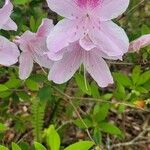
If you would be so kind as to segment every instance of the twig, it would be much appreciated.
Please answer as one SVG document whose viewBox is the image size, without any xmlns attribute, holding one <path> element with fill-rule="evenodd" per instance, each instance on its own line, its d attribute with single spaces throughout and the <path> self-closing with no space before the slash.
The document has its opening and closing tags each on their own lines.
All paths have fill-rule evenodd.
<svg viewBox="0 0 150 150">
<path fill-rule="evenodd" d="M 134 105 L 126 102 L 125 104 L 125 102 L 111 101 L 100 99 L 93 98 L 87 97 L 72 97 L 68 95 L 65 93 L 64 93 L 56 87 L 53 86 L 54 89 L 62 95 L 66 97 L 68 99 L 75 100 L 73 99 L 85 101 L 99 102 L 113 104 L 123 105 L 129 107 L 141 110 L 146 112 L 150 112 L 150 111 L 139 107 L 137 107 Z"/>
<path fill-rule="evenodd" d="M 81 121 L 85 127 L 86 129 L 87 135 L 89 136 L 90 140 L 94 142 L 95 144 L 94 140 L 91 135 L 88 129 L 88 127 L 82 118 L 80 114 L 76 108 L 72 101 L 72 98 L 68 95 L 64 93 L 56 87 L 53 87 L 54 89 L 62 95 L 66 97 L 68 100 L 68 101 L 65 99 L 64 98 L 65 101 L 70 103 L 71 107 L 72 106 L 78 117 Z"/>
<path fill-rule="evenodd" d="M 136 145 L 146 143 L 150 143 L 150 140 L 144 141 L 137 141 L 142 138 L 142 137 L 145 133 L 150 131 L 150 128 L 147 128 L 145 129 L 136 137 L 132 140 L 128 142 L 115 144 L 111 146 L 111 149 L 118 147 L 123 147 L 132 145 Z"/>
</svg>

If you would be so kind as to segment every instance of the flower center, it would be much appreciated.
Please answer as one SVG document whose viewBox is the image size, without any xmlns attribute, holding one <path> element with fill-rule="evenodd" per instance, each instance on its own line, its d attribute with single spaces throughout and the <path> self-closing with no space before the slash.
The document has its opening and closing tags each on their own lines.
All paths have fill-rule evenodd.
<svg viewBox="0 0 150 150">
<path fill-rule="evenodd" d="M 76 0 L 77 5 L 82 8 L 88 7 L 93 8 L 97 6 L 98 6 L 101 1 L 102 0 Z"/>
</svg>

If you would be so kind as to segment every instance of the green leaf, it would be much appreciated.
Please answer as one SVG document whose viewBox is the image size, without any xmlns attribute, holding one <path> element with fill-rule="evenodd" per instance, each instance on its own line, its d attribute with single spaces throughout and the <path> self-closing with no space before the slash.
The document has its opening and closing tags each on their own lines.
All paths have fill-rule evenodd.
<svg viewBox="0 0 150 150">
<path fill-rule="evenodd" d="M 82 119 L 76 119 L 74 122 L 74 124 L 78 126 L 78 127 L 82 129 L 86 129 L 86 128 L 82 121 L 80 120 Z M 88 128 L 92 127 L 93 125 L 92 121 L 90 119 L 86 118 L 84 119 L 83 120 Z"/>
<path fill-rule="evenodd" d="M 3 92 L 8 90 L 8 87 L 4 86 L 6 85 L 0 84 L 0 92 Z"/>
<path fill-rule="evenodd" d="M 121 73 L 113 73 L 115 80 L 119 83 L 126 87 L 128 87 L 132 86 L 132 83 L 129 77 Z"/>
<path fill-rule="evenodd" d="M 91 95 L 91 88 L 87 80 L 86 79 L 86 84 L 85 81 L 84 76 L 80 74 L 76 74 L 75 77 L 76 82 L 80 89 L 85 93 L 89 95 Z"/>
<path fill-rule="evenodd" d="M 29 2 L 31 0 L 14 0 L 14 3 L 17 5 L 23 5 Z"/>
<path fill-rule="evenodd" d="M 46 134 L 46 139 L 47 143 L 51 150 L 59 150 L 60 146 L 60 138 L 58 134 L 53 125 L 52 125 L 47 129 Z"/>
<path fill-rule="evenodd" d="M 12 150 L 21 150 L 21 149 L 16 143 L 12 143 Z"/>
<path fill-rule="evenodd" d="M 0 150 L 10 150 L 8 148 L 1 145 L 0 146 Z"/>
<path fill-rule="evenodd" d="M 117 99 L 122 100 L 124 100 L 126 97 L 126 93 L 125 89 L 123 85 L 119 83 L 117 83 L 117 87 L 115 91 L 114 90 L 114 95 Z"/>
<path fill-rule="evenodd" d="M 38 91 L 39 90 L 39 86 L 37 82 L 33 81 L 34 80 L 27 79 L 25 82 L 26 86 L 32 91 Z"/>
<path fill-rule="evenodd" d="M 35 150 L 47 150 L 43 145 L 37 142 L 34 142 L 34 144 Z"/>
<path fill-rule="evenodd" d="M 36 24 L 35 20 L 33 16 L 31 16 L 30 19 L 30 27 L 31 31 L 35 32 L 36 30 Z"/>
<path fill-rule="evenodd" d="M 0 132 L 6 131 L 7 129 L 7 128 L 4 124 L 0 123 Z"/>
<path fill-rule="evenodd" d="M 16 93 L 20 99 L 27 101 L 30 100 L 30 97 L 26 92 L 22 91 L 18 91 L 20 92 L 16 92 Z"/>
<path fill-rule="evenodd" d="M 11 79 L 5 83 L 5 87 L 6 86 L 10 89 L 15 88 L 19 88 L 17 87 L 21 86 L 21 80 L 17 79 Z"/>
<path fill-rule="evenodd" d="M 136 84 L 137 83 L 140 76 L 141 71 L 141 67 L 139 66 L 137 66 L 133 69 L 131 77 L 134 84 Z"/>
<path fill-rule="evenodd" d="M 150 29 L 147 25 L 143 24 L 141 28 L 141 31 L 142 35 L 149 34 L 150 33 Z"/>
<path fill-rule="evenodd" d="M 104 120 L 105 120 L 106 116 L 107 117 L 110 106 L 107 102 L 106 104 L 102 104 L 102 105 L 97 104 L 94 108 L 93 116 L 95 121 L 98 123 Z"/>
<path fill-rule="evenodd" d="M 0 92 L 0 98 L 6 98 L 10 96 L 13 92 L 11 91 L 6 91 L 4 92 Z"/>
<path fill-rule="evenodd" d="M 51 97 L 52 99 L 51 94 L 52 94 L 51 91 L 51 86 L 46 86 L 42 88 L 41 88 L 38 93 L 38 97 L 39 97 L 41 101 L 49 101 L 47 100 L 51 101 Z"/>
<path fill-rule="evenodd" d="M 102 131 L 110 134 L 117 135 L 121 135 L 122 137 L 122 133 L 120 129 L 113 124 L 111 123 L 100 123 L 99 126 Z"/>
<path fill-rule="evenodd" d="M 71 145 L 64 149 L 65 150 L 88 150 L 95 144 L 93 142 L 89 141 L 81 141 L 76 143 L 75 143 Z"/>
<path fill-rule="evenodd" d="M 102 143 L 102 134 L 100 129 L 99 128 L 95 128 L 94 131 L 94 136 L 93 134 L 94 140 L 98 146 L 99 145 Z"/>
<path fill-rule="evenodd" d="M 150 78 L 150 71 L 147 71 L 143 73 L 140 77 L 137 83 L 137 85 L 141 85 L 147 82 Z"/>
<path fill-rule="evenodd" d="M 94 99 L 95 98 L 99 98 L 100 96 L 99 89 L 98 91 L 99 88 L 95 82 L 92 82 L 91 85 L 91 93 Z"/>
</svg>

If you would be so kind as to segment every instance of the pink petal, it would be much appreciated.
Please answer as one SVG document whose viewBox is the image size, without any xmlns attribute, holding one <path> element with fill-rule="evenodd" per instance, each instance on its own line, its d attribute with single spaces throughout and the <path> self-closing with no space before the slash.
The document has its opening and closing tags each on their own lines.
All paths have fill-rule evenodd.
<svg viewBox="0 0 150 150">
<path fill-rule="evenodd" d="M 86 33 L 85 32 L 86 28 L 85 30 L 84 22 L 81 21 L 83 20 L 74 20 L 74 21 L 72 20 L 64 19 L 60 21 L 59 22 L 50 33 L 47 40 L 47 45 L 49 50 L 53 52 L 57 52 L 64 48 L 68 46 L 70 42 L 73 42 L 79 40 L 79 39 L 84 37 Z"/>
<path fill-rule="evenodd" d="M 102 21 L 110 20 L 116 18 L 120 15 L 124 13 L 126 10 L 129 4 L 129 0 L 103 0 L 99 6 L 95 8 L 93 12 L 95 17 L 98 17 L 102 20 L 100 21 L 104 20 Z"/>
<path fill-rule="evenodd" d="M 19 78 L 23 80 L 27 79 L 31 73 L 33 68 L 33 60 L 30 52 L 22 52 L 19 59 L 19 64 L 20 62 L 19 69 Z"/>
<path fill-rule="evenodd" d="M 10 18 L 11 12 L 12 14 L 13 7 L 12 2 L 11 4 L 10 0 L 6 0 L 5 3 L 5 4 L 0 10 L 0 20 L 1 18 L 0 25 L 0 29 L 13 30 L 17 31 L 15 30 L 17 30 L 17 26 Z"/>
<path fill-rule="evenodd" d="M 20 54 L 18 49 L 16 45 L 13 43 L 9 41 L 9 40 L 2 36 L 0 36 L 0 64 L 5 66 L 9 66 L 15 64 L 18 60 L 19 54 Z"/>
<path fill-rule="evenodd" d="M 150 34 L 146 34 L 148 35 L 144 35 L 130 43 L 129 51 L 132 52 L 137 52 L 142 48 L 146 47 L 146 46 L 150 45 Z"/>
<path fill-rule="evenodd" d="M 88 51 L 96 47 L 96 46 L 91 40 L 89 37 L 90 36 L 85 36 L 84 38 L 80 39 L 79 44 L 80 42 L 80 46 L 84 49 Z"/>
<path fill-rule="evenodd" d="M 97 83 L 100 87 L 105 87 L 109 85 L 109 84 L 113 84 L 113 79 L 109 69 L 105 61 L 93 51 L 92 50 L 89 52 L 85 52 L 84 55 L 84 62 L 83 62 L 85 67 L 88 72 Z"/>
<path fill-rule="evenodd" d="M 96 26 L 90 30 L 89 35 L 90 38 L 97 46 L 99 48 L 105 53 L 109 56 L 121 56 L 128 51 L 129 43 L 128 37 L 127 36 L 123 29 L 121 28 L 117 25 L 111 21 L 106 21 L 108 22 L 102 22 L 100 23 L 100 27 L 98 26 Z"/>
<path fill-rule="evenodd" d="M 48 36 L 48 35 L 54 26 L 53 23 L 54 22 L 50 19 L 44 18 L 46 19 L 43 19 L 41 24 L 39 28 L 38 29 L 37 34 L 36 32 L 37 36 L 41 36 L 44 37 Z"/>
<path fill-rule="evenodd" d="M 51 51 L 46 52 L 45 55 L 47 55 L 49 59 L 54 60 L 52 61 L 57 61 L 62 59 L 63 58 L 64 50 L 62 50 L 60 51 L 56 53 L 55 53 Z"/>
<path fill-rule="evenodd" d="M 71 45 L 70 49 L 72 49 L 72 51 L 68 52 L 65 54 L 64 55 L 63 59 L 62 59 L 59 61 L 55 62 L 53 66 L 50 71 L 48 78 L 50 80 L 54 81 L 56 83 L 61 84 L 69 80 L 74 74 L 81 64 L 82 58 L 82 52 L 78 46 L 74 45 L 73 46 Z"/>
<path fill-rule="evenodd" d="M 54 62 L 47 57 L 49 56 L 44 55 L 42 56 L 36 53 L 31 54 L 33 55 L 34 61 L 40 65 L 42 67 L 49 68 L 50 69 L 52 67 L 53 63 Z"/>
<path fill-rule="evenodd" d="M 77 18 L 82 17 L 81 14 L 82 10 L 80 10 L 80 9 L 74 0 L 47 0 L 48 5 L 51 10 L 57 13 L 61 16 L 63 16 L 70 19 L 74 19 Z"/>
<path fill-rule="evenodd" d="M 2 29 L 7 30 L 12 30 L 17 31 L 17 26 L 15 22 L 10 18 L 9 19 L 6 23 L 2 28 Z"/>
</svg>

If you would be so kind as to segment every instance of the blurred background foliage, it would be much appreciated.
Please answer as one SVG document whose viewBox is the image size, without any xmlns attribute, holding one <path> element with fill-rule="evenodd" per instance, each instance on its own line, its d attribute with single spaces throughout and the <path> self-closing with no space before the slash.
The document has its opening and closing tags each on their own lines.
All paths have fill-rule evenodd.
<svg viewBox="0 0 150 150">
<path fill-rule="evenodd" d="M 7 147 L 12 147 L 13 150 L 25 150 L 32 149 L 43 150 L 47 149 L 56 150 L 63 149 L 69 145 L 83 139 L 85 143 L 80 142 L 70 148 L 66 148 L 65 150 L 75 150 L 80 149 L 83 145 L 83 150 L 93 149 L 98 150 L 108 150 L 112 149 L 117 150 L 138 150 L 142 149 L 146 150 L 150 150 L 150 138 L 149 129 L 150 122 L 149 118 L 150 90 L 150 45 L 149 47 L 144 48 L 138 53 L 129 53 L 125 55 L 123 61 L 108 61 L 108 63 L 114 76 L 115 84 L 101 90 L 94 81 L 87 75 L 87 85 L 86 87 L 81 67 L 81 72 L 76 74 L 68 83 L 61 85 L 57 85 L 47 80 L 47 76 L 38 65 L 34 69 L 33 74 L 25 81 L 21 81 L 18 77 L 18 64 L 9 68 L 1 66 L 0 69 L 0 144 Z M 40 24 L 42 19 L 46 17 L 53 19 L 55 24 L 61 19 L 61 16 L 57 16 L 54 12 L 50 11 L 45 1 L 41 0 L 13 0 L 14 10 L 12 17 L 18 25 L 18 32 L 11 32 L 1 31 L 0 34 L 12 40 L 17 36 L 28 30 L 35 32 Z M 125 29 L 131 41 L 142 35 L 150 33 L 150 0 L 131 0 L 130 5 L 125 14 L 114 20 Z M 0 6 L 4 5 L 4 0 L 0 0 Z M 90 140 L 94 142 L 94 145 L 88 141 L 84 140 Z M 1 146 L 0 149 L 5 150 L 6 148 Z M 48 73 L 48 69 L 44 71 Z M 61 140 L 61 148 L 60 145 L 60 138 Z"/>
</svg>

